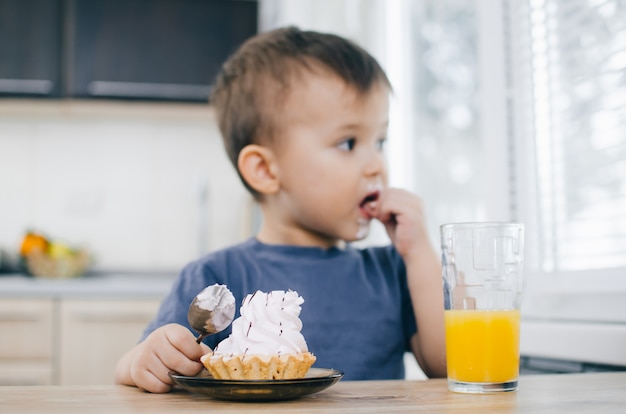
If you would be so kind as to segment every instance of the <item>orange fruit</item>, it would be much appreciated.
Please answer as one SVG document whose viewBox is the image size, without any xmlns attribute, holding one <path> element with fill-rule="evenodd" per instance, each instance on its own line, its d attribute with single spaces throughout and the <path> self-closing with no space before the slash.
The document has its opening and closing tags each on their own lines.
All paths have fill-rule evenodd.
<svg viewBox="0 0 626 414">
<path fill-rule="evenodd" d="M 33 232 L 28 232 L 24 237 L 20 246 L 20 255 L 27 256 L 31 253 L 35 251 L 39 251 L 43 253 L 47 251 L 49 243 L 47 239 L 43 235 Z"/>
</svg>

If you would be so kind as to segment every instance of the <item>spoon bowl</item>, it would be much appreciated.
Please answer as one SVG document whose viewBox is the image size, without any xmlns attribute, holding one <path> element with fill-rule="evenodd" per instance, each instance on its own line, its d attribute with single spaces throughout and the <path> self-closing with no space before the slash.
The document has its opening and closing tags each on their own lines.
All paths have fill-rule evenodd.
<svg viewBox="0 0 626 414">
<path fill-rule="evenodd" d="M 195 297 L 190 306 L 188 312 L 188 321 L 191 327 L 199 333 L 196 341 L 198 344 L 207 336 L 215 334 L 220 332 L 227 328 L 232 322 L 235 314 L 235 299 L 231 291 L 224 285 L 216 283 L 205 288 Z"/>
</svg>

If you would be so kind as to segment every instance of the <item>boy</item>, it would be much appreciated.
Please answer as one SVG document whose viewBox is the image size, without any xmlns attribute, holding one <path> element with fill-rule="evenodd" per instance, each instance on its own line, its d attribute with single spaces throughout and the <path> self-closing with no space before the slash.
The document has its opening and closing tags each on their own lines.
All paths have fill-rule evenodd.
<svg viewBox="0 0 626 414">
<path fill-rule="evenodd" d="M 263 221 L 257 236 L 235 246 L 208 255 L 186 266 L 154 320 L 147 328 L 143 339 L 118 362 L 116 383 L 136 386 L 151 392 L 166 392 L 172 387 L 168 372 L 173 370 L 185 375 L 195 375 L 203 368 L 198 359 L 229 334 L 229 329 L 198 344 L 187 322 L 187 309 L 197 292 L 213 283 L 227 284 L 238 302 L 254 290 L 295 290 L 306 300 L 300 316 L 309 350 L 317 356 L 316 366 L 344 370 L 346 380 L 403 378 L 403 353 L 411 349 L 427 376 L 445 376 L 445 346 L 443 322 L 443 297 L 439 258 L 428 241 L 420 198 L 400 189 L 387 188 L 387 170 L 383 152 L 388 123 L 390 83 L 375 59 L 357 45 L 337 36 L 288 28 L 261 34 L 245 43 L 224 65 L 212 95 L 226 151 L 245 185 L 262 207 Z M 364 238 L 373 219 L 383 222 L 394 246 L 354 249 L 347 243 Z"/>
</svg>

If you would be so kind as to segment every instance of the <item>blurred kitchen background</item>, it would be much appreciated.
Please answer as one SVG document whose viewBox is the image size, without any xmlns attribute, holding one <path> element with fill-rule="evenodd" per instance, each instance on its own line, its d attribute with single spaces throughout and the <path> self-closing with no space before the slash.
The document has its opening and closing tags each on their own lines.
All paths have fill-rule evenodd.
<svg viewBox="0 0 626 414">
<path fill-rule="evenodd" d="M 0 361 L 0 383 L 100 383 L 107 380 L 119 353 L 131 346 L 180 268 L 200 255 L 250 237 L 260 218 L 226 158 L 207 96 L 218 66 L 242 41 L 254 33 L 289 24 L 343 35 L 361 44 L 379 59 L 395 86 L 387 151 L 392 185 L 415 191 L 425 202 L 432 243 L 439 245 L 439 225 L 450 222 L 516 220 L 526 224 L 526 289 L 522 338 L 523 372 L 562 372 L 626 369 L 626 0 L 0 0 L 0 250 L 0 272 L 0 326 Z M 95 260 L 83 278 L 73 280 L 15 276 L 15 256 L 28 229 L 88 250 Z M 35 329 L 43 330 L 43 347 L 14 341 Z M 94 349 L 109 353 L 104 362 L 84 368 Z M 365 243 L 387 243 L 383 229 L 375 227 Z M 130 338 L 111 353 L 110 338 Z"/>
</svg>

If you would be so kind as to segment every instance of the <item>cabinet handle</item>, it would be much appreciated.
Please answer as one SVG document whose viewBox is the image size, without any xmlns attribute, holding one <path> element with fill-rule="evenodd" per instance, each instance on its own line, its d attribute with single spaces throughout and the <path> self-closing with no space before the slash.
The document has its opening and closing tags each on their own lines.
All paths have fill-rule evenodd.
<svg viewBox="0 0 626 414">
<path fill-rule="evenodd" d="M 125 82 L 99 81 L 93 81 L 88 84 L 87 89 L 88 93 L 93 96 L 108 96 L 127 97 L 150 98 L 187 99 L 204 100 L 209 100 L 210 86 L 204 85 L 169 84 L 161 83 Z"/>
<path fill-rule="evenodd" d="M 140 322 L 144 323 L 150 320 L 155 316 L 152 314 L 143 313 L 121 314 L 116 315 L 110 314 L 104 314 L 82 313 L 76 313 L 73 315 L 76 320 L 83 322 L 106 322 L 110 323 L 129 322 Z"/>
<path fill-rule="evenodd" d="M 23 313 L 0 313 L 0 322 L 38 322 L 43 321 L 43 318 L 33 314 Z"/>
<path fill-rule="evenodd" d="M 0 79 L 0 93 L 29 94 L 49 95 L 53 88 L 53 82 L 49 80 L 27 79 Z"/>
</svg>

